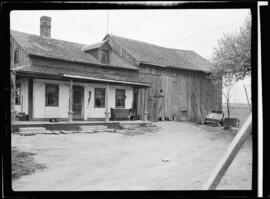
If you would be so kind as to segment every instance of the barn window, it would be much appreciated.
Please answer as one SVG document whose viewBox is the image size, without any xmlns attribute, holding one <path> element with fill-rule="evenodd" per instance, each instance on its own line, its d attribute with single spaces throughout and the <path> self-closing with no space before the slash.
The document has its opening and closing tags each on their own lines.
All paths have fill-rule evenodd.
<svg viewBox="0 0 270 199">
<path fill-rule="evenodd" d="M 15 101 L 15 105 L 21 105 L 21 83 L 17 83 L 16 86 L 16 92 Z"/>
<path fill-rule="evenodd" d="M 16 66 L 19 62 L 19 52 L 17 48 L 14 53 L 14 63 Z"/>
<path fill-rule="evenodd" d="M 105 106 L 105 88 L 95 88 L 95 108 L 104 108 Z"/>
<path fill-rule="evenodd" d="M 126 98 L 125 94 L 125 90 L 123 89 L 116 89 L 116 103 L 115 107 L 118 108 L 125 108 L 125 98 Z"/>
<path fill-rule="evenodd" d="M 59 85 L 55 84 L 46 84 L 45 93 L 46 93 L 45 97 L 46 96 L 45 102 L 46 100 L 46 106 L 58 106 L 59 92 Z"/>
<path fill-rule="evenodd" d="M 101 50 L 101 62 L 104 63 L 109 63 L 109 51 L 107 50 Z"/>
</svg>

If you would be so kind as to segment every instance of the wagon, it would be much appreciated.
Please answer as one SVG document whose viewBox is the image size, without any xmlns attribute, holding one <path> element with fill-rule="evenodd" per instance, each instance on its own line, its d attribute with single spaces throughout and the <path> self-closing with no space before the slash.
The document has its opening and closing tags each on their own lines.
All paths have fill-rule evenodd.
<svg viewBox="0 0 270 199">
<path fill-rule="evenodd" d="M 210 125 L 214 125 L 218 126 L 219 125 L 223 125 L 223 121 L 224 115 L 223 111 L 211 110 L 207 116 L 205 118 L 204 124 Z"/>
</svg>

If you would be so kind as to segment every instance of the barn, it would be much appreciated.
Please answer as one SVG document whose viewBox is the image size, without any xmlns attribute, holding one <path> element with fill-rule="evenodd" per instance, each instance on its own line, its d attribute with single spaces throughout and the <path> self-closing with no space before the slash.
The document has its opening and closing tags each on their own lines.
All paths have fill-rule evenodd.
<svg viewBox="0 0 270 199">
<path fill-rule="evenodd" d="M 10 35 L 11 44 L 10 55 L 12 87 L 11 107 L 13 121 L 20 114 L 25 114 L 24 120 L 33 121 L 47 121 L 53 118 L 65 121 L 81 120 L 86 121 L 108 121 L 115 118 L 115 113 L 122 113 L 122 119 L 133 119 L 154 121 L 163 120 L 192 121 L 197 122 L 204 118 L 211 109 L 222 110 L 222 89 L 221 82 L 213 82 L 209 76 L 213 67 L 211 63 L 193 51 L 167 48 L 110 34 L 106 35 L 102 40 L 94 44 L 80 44 L 51 38 L 51 18 L 43 15 L 40 19 L 40 35 L 34 35 L 17 31 L 11 30 Z M 125 113 L 130 114 L 126 118 Z"/>
</svg>

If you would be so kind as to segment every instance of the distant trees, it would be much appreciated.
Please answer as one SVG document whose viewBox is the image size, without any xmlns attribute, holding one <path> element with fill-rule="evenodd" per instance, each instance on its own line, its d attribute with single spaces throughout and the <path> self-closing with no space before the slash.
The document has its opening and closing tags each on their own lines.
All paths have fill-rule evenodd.
<svg viewBox="0 0 270 199">
<path fill-rule="evenodd" d="M 217 46 L 214 50 L 212 57 L 212 62 L 214 66 L 212 73 L 211 78 L 215 80 L 219 80 L 222 79 L 223 85 L 223 95 L 225 99 L 228 116 L 229 118 L 232 107 L 230 102 L 231 92 L 233 86 L 238 80 L 242 80 L 251 73 L 251 16 L 249 15 L 246 19 L 244 23 L 240 28 L 238 32 L 227 33 L 223 35 L 223 37 L 218 40 Z"/>
</svg>

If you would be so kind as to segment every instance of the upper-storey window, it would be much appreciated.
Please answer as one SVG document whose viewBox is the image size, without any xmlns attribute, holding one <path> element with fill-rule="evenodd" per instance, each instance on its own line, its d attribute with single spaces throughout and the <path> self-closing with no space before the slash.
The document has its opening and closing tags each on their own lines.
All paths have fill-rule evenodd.
<svg viewBox="0 0 270 199">
<path fill-rule="evenodd" d="M 14 53 L 14 65 L 20 64 L 19 63 L 19 52 L 17 48 Z"/>
<path fill-rule="evenodd" d="M 107 50 L 100 50 L 101 54 L 100 52 L 100 61 L 103 63 L 109 63 L 109 51 Z"/>
</svg>

